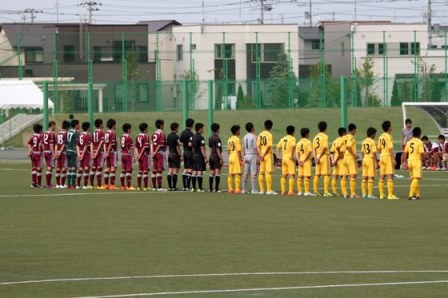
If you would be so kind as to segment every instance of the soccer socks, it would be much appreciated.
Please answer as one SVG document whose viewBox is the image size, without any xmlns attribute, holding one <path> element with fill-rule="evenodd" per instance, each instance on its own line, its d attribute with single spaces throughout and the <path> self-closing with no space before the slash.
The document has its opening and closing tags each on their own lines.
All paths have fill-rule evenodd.
<svg viewBox="0 0 448 298">
<path fill-rule="evenodd" d="M 192 175 L 191 173 L 187 173 L 186 176 L 186 188 L 190 189 L 191 187 L 192 179 Z"/>
<path fill-rule="evenodd" d="M 213 191 L 214 177 L 215 176 L 210 175 L 209 178 L 209 189 L 211 193 Z"/>
<path fill-rule="evenodd" d="M 116 171 L 117 170 L 111 170 L 110 175 L 110 185 L 115 185 Z"/>
<path fill-rule="evenodd" d="M 420 197 L 420 179 L 415 179 L 417 180 L 416 182 L 415 191 L 415 195 L 418 197 Z"/>
<path fill-rule="evenodd" d="M 177 187 L 178 176 L 177 174 L 173 174 L 172 179 L 172 186 L 175 190 Z"/>
<path fill-rule="evenodd" d="M 356 178 L 352 178 L 354 177 L 350 178 L 350 191 L 352 196 L 356 195 Z"/>
<path fill-rule="evenodd" d="M 52 174 L 52 170 L 47 169 L 46 174 L 46 182 L 47 186 L 51 186 Z"/>
<path fill-rule="evenodd" d="M 294 191 L 294 185 L 295 179 L 294 177 L 290 177 L 289 180 L 289 193 L 293 193 Z"/>
<path fill-rule="evenodd" d="M 347 196 L 348 195 L 347 190 L 347 179 L 346 177 L 342 177 L 341 180 L 340 184 L 341 188 L 341 192 L 343 196 Z"/>
<path fill-rule="evenodd" d="M 267 191 L 270 192 L 272 191 L 272 173 L 266 173 L 266 181 Z"/>
<path fill-rule="evenodd" d="M 282 194 L 286 193 L 286 178 L 282 176 L 281 179 L 281 192 Z"/>
<path fill-rule="evenodd" d="M 137 187 L 140 188 L 141 188 L 142 180 L 142 171 L 139 171 L 137 175 Z"/>
<path fill-rule="evenodd" d="M 318 193 L 318 192 L 319 176 L 315 175 L 313 181 L 313 187 L 314 193 Z"/>
<path fill-rule="evenodd" d="M 143 172 L 143 184 L 145 189 L 149 188 L 148 187 L 149 181 L 149 176 L 148 172 Z"/>
<path fill-rule="evenodd" d="M 156 178 L 157 186 L 160 190 L 162 187 L 162 171 L 160 171 L 156 174 Z"/>
<path fill-rule="evenodd" d="M 220 175 L 216 175 L 215 178 L 215 190 L 218 191 L 220 187 Z"/>
<path fill-rule="evenodd" d="M 110 172 L 109 170 L 105 170 L 104 173 L 104 183 L 105 185 L 109 185 L 109 176 Z"/>
<path fill-rule="evenodd" d="M 84 176 L 84 186 L 86 187 L 88 186 L 89 178 L 89 174 L 90 172 L 88 168 L 87 167 L 84 171 L 83 178 Z"/>
<path fill-rule="evenodd" d="M 60 175 L 61 177 L 60 170 L 57 169 L 55 175 L 56 181 L 56 185 L 61 185 L 61 180 Z"/>
<path fill-rule="evenodd" d="M 229 174 L 228 177 L 227 181 L 228 185 L 228 192 L 233 192 L 233 179 L 232 175 Z"/>
<path fill-rule="evenodd" d="M 101 187 L 102 183 L 102 168 L 98 168 L 96 172 L 97 184 L 98 187 Z"/>
<path fill-rule="evenodd" d="M 303 177 L 298 177 L 297 181 L 297 185 L 298 193 L 301 194 L 303 193 L 303 189 L 302 185 L 303 181 Z"/>
<path fill-rule="evenodd" d="M 39 169 L 41 170 L 37 170 L 36 179 L 38 185 L 41 185 L 42 179 L 42 175 L 41 171 L 43 170 Z"/>
<path fill-rule="evenodd" d="M 257 189 L 257 178 L 256 176 L 252 176 L 251 179 L 251 183 L 252 191 L 256 191 Z"/>
<path fill-rule="evenodd" d="M 184 172 L 184 174 L 182 174 L 182 177 L 183 189 L 186 189 L 187 187 L 187 176 Z"/>
<path fill-rule="evenodd" d="M 415 195 L 416 195 L 416 184 L 418 183 L 417 179 L 413 178 L 411 183 L 410 186 L 409 197 L 411 197 Z"/>
<path fill-rule="evenodd" d="M 191 175 L 191 179 L 192 189 L 196 189 L 196 186 L 197 176 Z"/>
<path fill-rule="evenodd" d="M 241 190 L 241 176 L 242 175 L 238 174 L 236 175 L 235 176 L 235 189 L 237 192 Z"/>
<path fill-rule="evenodd" d="M 329 193 L 331 179 L 329 175 L 325 175 L 327 176 L 324 176 L 324 194 Z"/>
<path fill-rule="evenodd" d="M 153 188 L 157 188 L 157 172 L 155 171 L 153 171 L 151 177 Z"/>
<path fill-rule="evenodd" d="M 36 184 L 37 182 L 37 172 L 35 168 L 32 169 L 31 177 L 32 179 L 32 183 Z"/>
<path fill-rule="evenodd" d="M 374 179 L 369 179 L 367 183 L 367 194 L 370 196 L 374 195 L 373 194 L 374 183 Z"/>
<path fill-rule="evenodd" d="M 394 184 L 394 183 L 393 179 L 388 179 L 387 184 L 388 193 L 388 197 L 389 197 L 393 196 Z"/>
<path fill-rule="evenodd" d="M 259 189 L 260 187 L 260 192 L 264 193 L 265 192 L 264 179 L 264 173 L 262 174 L 260 173 L 258 177 Z"/>
<path fill-rule="evenodd" d="M 172 186 L 172 174 L 168 174 L 167 176 L 167 180 L 169 189 L 170 189 L 174 188 Z"/>
<path fill-rule="evenodd" d="M 384 179 L 380 179 L 378 185 L 380 197 L 380 199 L 383 198 L 385 198 L 384 191 Z"/>
<path fill-rule="evenodd" d="M 132 173 L 133 172 L 130 172 L 126 173 L 126 175 L 127 187 L 131 187 Z"/>
<path fill-rule="evenodd" d="M 333 194 L 337 193 L 337 178 L 335 177 L 333 177 L 331 181 L 331 185 Z"/>
<path fill-rule="evenodd" d="M 67 170 L 65 169 L 64 168 L 61 172 L 61 184 L 59 185 L 65 185 L 66 183 L 67 174 Z"/>
<path fill-rule="evenodd" d="M 304 187 L 305 193 L 309 193 L 310 191 L 310 177 L 305 177 L 304 180 Z"/>
<path fill-rule="evenodd" d="M 368 184 L 367 180 L 363 178 L 361 184 L 361 192 L 363 197 L 367 196 L 368 192 Z"/>
<path fill-rule="evenodd" d="M 121 174 L 120 175 L 120 185 L 123 187 L 127 186 L 125 184 L 125 180 L 126 172 L 122 170 Z"/>
</svg>

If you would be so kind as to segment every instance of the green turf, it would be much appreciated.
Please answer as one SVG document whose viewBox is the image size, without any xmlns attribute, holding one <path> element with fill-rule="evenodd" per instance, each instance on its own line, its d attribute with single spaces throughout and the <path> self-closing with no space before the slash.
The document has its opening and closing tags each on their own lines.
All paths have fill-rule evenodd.
<svg viewBox="0 0 448 298">
<path fill-rule="evenodd" d="M 332 109 L 307 109 L 285 110 L 268 110 L 256 111 L 252 110 L 230 111 L 215 111 L 214 121 L 221 124 L 221 135 L 225 140 L 231 136 L 230 127 L 236 123 L 243 127 L 248 120 L 253 122 L 258 133 L 263 127 L 263 122 L 267 119 L 272 119 L 274 123 L 273 132 L 274 140 L 279 140 L 285 133 L 286 125 L 295 125 L 297 138 L 301 127 L 310 127 L 312 137 L 317 131 L 317 123 L 322 120 L 328 121 L 328 133 L 331 140 L 337 136 L 337 130 L 340 125 L 340 109 Z M 365 137 L 365 131 L 371 125 L 381 132 L 381 123 L 385 120 L 392 120 L 394 138 L 398 149 L 401 138 L 401 130 L 403 121 L 401 107 L 389 107 L 387 108 L 351 108 L 348 112 L 348 121 L 356 123 L 358 127 L 357 139 L 360 143 Z M 105 121 L 111 117 L 117 120 L 117 131 L 121 135 L 121 126 L 126 122 L 133 124 L 133 134 L 138 133 L 138 125 L 142 122 L 149 122 L 151 133 L 154 128 L 155 119 L 161 118 L 165 120 L 165 131 L 169 132 L 169 123 L 174 122 L 182 123 L 182 112 L 143 112 L 141 113 L 114 113 L 96 114 L 95 118 L 100 117 Z M 408 116 L 413 120 L 414 126 L 421 126 L 423 134 L 436 135 L 440 133 L 428 116 L 420 110 L 415 108 L 408 108 Z M 207 124 L 207 110 L 198 112 L 191 112 L 189 116 L 200 122 Z M 21 133 L 4 144 L 8 146 L 23 147 L 23 137 Z M 56 115 L 55 119 L 59 126 L 63 120 L 67 119 L 67 115 Z M 80 121 L 86 121 L 88 114 L 74 114 Z M 32 129 L 30 127 L 23 132 L 31 133 Z"/>
<path fill-rule="evenodd" d="M 45 280 L 50 279 L 199 274 L 217 273 L 363 271 L 406 270 L 448 270 L 448 245 L 446 216 L 448 208 L 446 172 L 425 172 L 422 187 L 423 201 L 346 200 L 339 198 L 313 198 L 274 196 L 261 196 L 179 192 L 175 193 L 83 191 L 30 189 L 28 163 L 13 163 L 1 162 L 0 167 L 0 180 L 3 186 L 0 200 L 0 297 L 65 297 L 187 291 L 294 287 L 351 284 L 376 284 L 401 282 L 448 281 L 448 273 L 355 273 L 223 276 L 168 277 L 109 280 L 93 280 L 4 285 L 9 281 Z M 181 295 L 170 294 L 162 297 L 436 297 L 445 297 L 448 290 L 448 283 L 435 284 L 381 285 L 374 286 L 254 291 L 229 293 L 192 293 Z M 396 179 L 396 194 L 403 198 L 407 196 L 409 179 Z M 279 177 L 275 175 L 274 179 L 277 189 Z"/>
</svg>

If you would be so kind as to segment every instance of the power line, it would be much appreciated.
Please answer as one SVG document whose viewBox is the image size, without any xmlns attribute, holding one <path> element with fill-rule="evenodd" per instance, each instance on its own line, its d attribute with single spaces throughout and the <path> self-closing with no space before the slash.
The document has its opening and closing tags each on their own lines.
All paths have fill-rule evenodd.
<svg viewBox="0 0 448 298">
<path fill-rule="evenodd" d="M 98 6 L 102 6 L 102 4 L 103 3 L 94 1 L 88 0 L 90 1 L 85 1 L 78 4 L 78 6 L 87 7 L 89 14 L 89 23 L 92 23 L 92 12 L 95 11 L 99 11 L 99 10 Z"/>
</svg>

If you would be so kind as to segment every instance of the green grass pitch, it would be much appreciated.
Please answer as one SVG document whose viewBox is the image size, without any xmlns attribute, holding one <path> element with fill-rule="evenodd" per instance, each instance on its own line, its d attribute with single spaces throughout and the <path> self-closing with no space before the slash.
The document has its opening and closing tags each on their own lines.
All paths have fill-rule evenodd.
<svg viewBox="0 0 448 298">
<path fill-rule="evenodd" d="M 409 182 L 407 172 L 404 179 L 396 179 L 396 194 L 403 199 L 396 201 L 372 200 L 345 200 L 341 198 L 313 198 L 278 196 L 263 196 L 176 192 L 172 193 L 30 189 L 29 163 L 2 161 L 0 165 L 1 192 L 0 201 L 0 297 L 76 297 L 97 296 L 120 297 L 152 296 L 157 297 L 426 297 L 446 297 L 448 291 L 447 172 L 425 172 L 421 188 L 423 200 L 419 201 L 406 201 Z M 278 191 L 279 172 L 277 168 L 274 180 Z"/>
</svg>

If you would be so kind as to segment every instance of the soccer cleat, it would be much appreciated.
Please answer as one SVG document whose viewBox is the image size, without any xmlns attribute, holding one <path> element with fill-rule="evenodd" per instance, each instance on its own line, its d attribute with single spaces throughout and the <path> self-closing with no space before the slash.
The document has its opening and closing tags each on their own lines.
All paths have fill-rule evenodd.
<svg viewBox="0 0 448 298">
<path fill-rule="evenodd" d="M 157 191 L 162 192 L 167 191 L 167 189 L 161 188 L 157 188 Z"/>
<path fill-rule="evenodd" d="M 302 196 L 303 194 L 304 193 L 301 192 L 297 193 L 297 196 Z"/>
<path fill-rule="evenodd" d="M 255 190 L 253 190 L 252 189 L 251 194 L 257 194 L 255 195 L 264 194 L 260 192 Z"/>
<path fill-rule="evenodd" d="M 237 194 L 241 194 L 241 190 L 235 190 L 235 192 L 233 193 Z"/>
<path fill-rule="evenodd" d="M 361 197 L 357 194 L 353 194 L 355 195 L 351 195 L 350 198 L 353 199 L 360 199 Z"/>
<path fill-rule="evenodd" d="M 374 195 L 369 195 L 368 194 L 367 199 L 377 199 L 379 198 Z"/>
<path fill-rule="evenodd" d="M 420 196 L 416 196 L 415 199 L 416 200 L 420 200 L 422 198 Z"/>
<path fill-rule="evenodd" d="M 129 187 L 124 188 L 128 191 L 134 191 L 137 189 L 132 186 Z"/>
<path fill-rule="evenodd" d="M 346 199 L 350 199 L 350 196 L 348 195 L 344 195 L 343 198 Z"/>
<path fill-rule="evenodd" d="M 288 193 L 289 196 L 293 196 L 297 194 L 293 192 L 288 192 Z"/>
<path fill-rule="evenodd" d="M 340 197 L 340 194 L 336 192 L 334 194 L 333 192 L 333 197 Z"/>
<path fill-rule="evenodd" d="M 387 199 L 390 200 L 397 200 L 400 198 L 394 195 L 391 195 L 390 197 L 389 195 Z"/>
<path fill-rule="evenodd" d="M 126 187 L 125 186 L 121 186 L 120 189 L 121 190 L 126 190 Z"/>
<path fill-rule="evenodd" d="M 109 190 L 119 190 L 117 189 L 119 188 L 114 185 L 110 185 L 109 188 Z"/>
<path fill-rule="evenodd" d="M 37 183 L 32 183 L 31 186 L 31 188 L 38 188 L 38 187 Z"/>
<path fill-rule="evenodd" d="M 221 193 L 222 191 L 219 189 L 215 189 L 216 194 L 217 193 Z"/>
<path fill-rule="evenodd" d="M 329 193 L 324 193 L 324 195 L 322 196 L 327 197 L 333 197 L 333 194 Z"/>
<path fill-rule="evenodd" d="M 77 189 L 81 189 L 81 186 L 77 185 L 76 188 Z"/>
<path fill-rule="evenodd" d="M 202 193 L 206 191 L 203 189 L 197 189 L 196 192 L 201 192 Z"/>
<path fill-rule="evenodd" d="M 379 199 L 382 200 L 387 198 L 383 196 L 380 196 Z"/>
<path fill-rule="evenodd" d="M 62 188 L 61 185 L 56 185 L 56 187 L 54 188 L 58 189 Z"/>
<path fill-rule="evenodd" d="M 190 192 L 196 192 L 197 190 L 195 188 L 191 188 Z"/>
<path fill-rule="evenodd" d="M 313 193 L 317 196 L 322 196 L 322 194 L 318 192 Z"/>
<path fill-rule="evenodd" d="M 229 189 L 228 192 L 229 193 L 231 194 L 235 192 L 234 191 L 233 189 Z"/>
<path fill-rule="evenodd" d="M 364 199 L 367 199 L 368 198 L 367 195 L 363 194 L 361 197 Z"/>
<path fill-rule="evenodd" d="M 304 192 L 304 196 L 313 196 L 313 197 L 317 195 L 315 194 L 310 192 L 306 192 L 305 194 Z"/>
<path fill-rule="evenodd" d="M 415 197 L 414 196 L 410 196 L 409 195 L 408 200 L 415 200 Z"/>
<path fill-rule="evenodd" d="M 108 190 L 109 189 L 109 185 L 108 184 L 104 184 L 103 186 L 105 190 Z"/>
<path fill-rule="evenodd" d="M 281 195 L 287 195 L 287 194 L 286 190 L 285 192 L 281 192 Z"/>
<path fill-rule="evenodd" d="M 103 186 L 97 186 L 98 191 L 99 190 L 103 190 L 108 189 L 104 186 L 106 185 L 101 185 Z"/>
<path fill-rule="evenodd" d="M 278 195 L 278 193 L 274 191 L 270 191 L 265 193 L 268 195 Z"/>
</svg>

